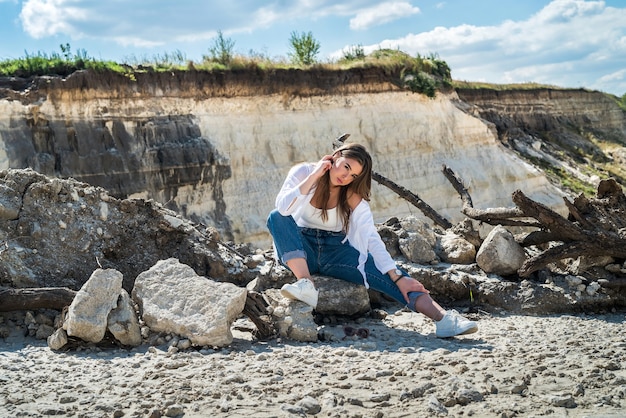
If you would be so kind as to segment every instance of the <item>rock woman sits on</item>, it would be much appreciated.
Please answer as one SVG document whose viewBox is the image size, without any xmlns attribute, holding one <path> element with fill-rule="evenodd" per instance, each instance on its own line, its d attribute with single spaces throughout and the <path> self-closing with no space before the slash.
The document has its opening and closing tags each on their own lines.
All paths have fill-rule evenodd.
<svg viewBox="0 0 626 418">
<path fill-rule="evenodd" d="M 272 235 L 277 257 L 297 278 L 296 283 L 283 285 L 281 293 L 286 297 L 303 301 L 315 308 L 318 300 L 318 292 L 313 283 L 312 274 L 328 276 L 354 283 L 360 284 L 389 296 L 412 310 L 423 314 L 435 321 L 437 337 L 443 338 L 476 332 L 478 328 L 476 323 L 465 318 L 453 310 L 447 311 L 431 298 L 427 289 L 418 281 L 397 266 L 385 246 L 376 229 L 369 203 L 372 177 L 372 159 L 365 147 L 355 143 L 348 143 L 339 148 L 330 155 L 323 156 L 319 162 L 298 164 L 291 168 L 276 199 L 276 208 L 269 215 L 267 225 Z"/>
</svg>

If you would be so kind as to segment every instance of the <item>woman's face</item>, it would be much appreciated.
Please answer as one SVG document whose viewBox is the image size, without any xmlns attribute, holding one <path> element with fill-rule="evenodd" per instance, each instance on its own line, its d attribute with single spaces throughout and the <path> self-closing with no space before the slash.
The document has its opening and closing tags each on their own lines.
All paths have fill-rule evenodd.
<svg viewBox="0 0 626 418">
<path fill-rule="evenodd" d="M 361 173 L 363 168 L 361 164 L 357 160 L 344 157 L 339 154 L 334 157 L 332 166 L 330 170 L 330 181 L 333 186 L 346 186 L 353 182 Z"/>
</svg>

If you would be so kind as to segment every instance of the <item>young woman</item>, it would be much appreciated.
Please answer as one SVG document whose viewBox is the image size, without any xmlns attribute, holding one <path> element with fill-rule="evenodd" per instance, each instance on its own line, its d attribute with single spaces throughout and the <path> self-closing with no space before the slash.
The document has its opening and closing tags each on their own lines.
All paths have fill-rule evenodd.
<svg viewBox="0 0 626 418">
<path fill-rule="evenodd" d="M 276 252 L 280 262 L 291 270 L 298 280 L 295 284 L 285 284 L 280 291 L 286 297 L 300 300 L 315 308 L 318 300 L 318 291 L 314 286 L 311 274 L 328 276 L 363 285 L 385 294 L 434 320 L 436 325 L 436 336 L 443 338 L 476 332 L 477 324 L 464 318 L 455 311 L 447 311 L 434 301 L 421 283 L 396 266 L 377 231 L 369 204 L 372 174 L 372 160 L 365 147 L 352 142 L 339 148 L 331 155 L 325 155 L 319 162 L 298 164 L 291 169 L 276 199 L 276 208 L 269 215 L 267 225 L 273 238 Z"/>
</svg>

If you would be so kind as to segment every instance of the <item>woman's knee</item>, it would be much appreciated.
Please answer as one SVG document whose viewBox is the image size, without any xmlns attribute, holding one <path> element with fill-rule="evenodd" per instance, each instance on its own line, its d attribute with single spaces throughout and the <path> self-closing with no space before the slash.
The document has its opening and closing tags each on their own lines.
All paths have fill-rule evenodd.
<svg viewBox="0 0 626 418">
<path fill-rule="evenodd" d="M 273 209 L 269 214 L 266 221 L 266 225 L 271 234 L 274 235 L 274 232 L 281 229 L 284 229 L 285 223 L 289 221 L 290 216 L 285 216 L 281 214 L 277 209 Z"/>
<path fill-rule="evenodd" d="M 277 209 L 273 209 L 269 214 L 266 221 L 266 225 L 271 229 L 271 225 L 273 225 L 277 216 L 281 216 Z"/>
</svg>

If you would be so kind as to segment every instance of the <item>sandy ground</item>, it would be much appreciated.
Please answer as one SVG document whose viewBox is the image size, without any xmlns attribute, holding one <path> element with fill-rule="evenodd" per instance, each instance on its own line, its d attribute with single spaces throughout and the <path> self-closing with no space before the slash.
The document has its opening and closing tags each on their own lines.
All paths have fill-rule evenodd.
<svg viewBox="0 0 626 418">
<path fill-rule="evenodd" d="M 12 335 L 0 341 L 0 417 L 72 416 L 77 417 L 281 417 L 294 416 L 349 417 L 426 417 L 436 416 L 515 417 L 626 417 L 626 316 L 620 312 L 602 315 L 522 316 L 507 314 L 469 314 L 480 323 L 478 333 L 451 339 L 436 339 L 431 321 L 415 312 L 389 310 L 386 319 L 368 319 L 320 327 L 321 340 L 316 343 L 302 343 L 278 339 L 265 342 L 254 341 L 246 328 L 254 326 L 246 319 L 238 320 L 233 327 L 234 340 L 231 346 L 221 349 L 192 349 L 180 351 L 163 346 L 144 346 L 134 349 L 84 347 L 64 352 L 52 352 L 43 340 Z M 345 327 L 368 329 L 368 337 L 346 336 Z"/>
</svg>

